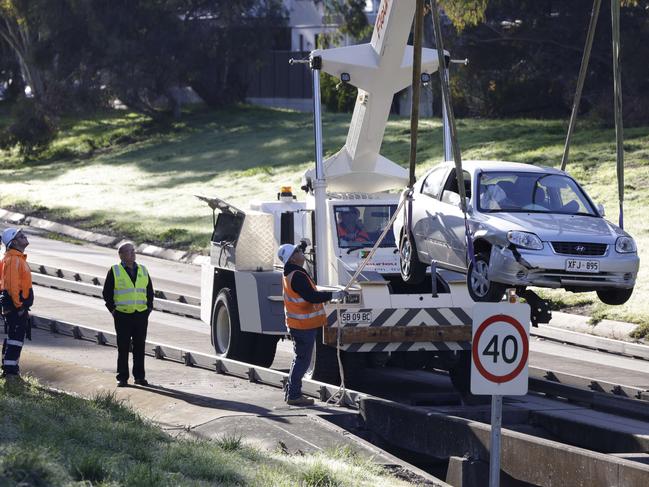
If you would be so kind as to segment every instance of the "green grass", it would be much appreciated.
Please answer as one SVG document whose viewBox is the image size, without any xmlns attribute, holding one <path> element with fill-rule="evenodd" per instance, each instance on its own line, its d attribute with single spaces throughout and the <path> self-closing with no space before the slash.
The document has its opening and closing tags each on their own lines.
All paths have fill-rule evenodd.
<svg viewBox="0 0 649 487">
<path fill-rule="evenodd" d="M 279 187 L 287 184 L 299 189 L 301 174 L 313 165 L 312 118 L 310 114 L 243 106 L 214 113 L 200 111 L 187 114 L 169 129 L 158 131 L 145 118 L 122 112 L 100 114 L 83 121 L 67 120 L 50 154 L 35 163 L 18 163 L 6 154 L 0 165 L 0 176 L 4 177 L 0 199 L 0 207 L 11 207 L 97 231 L 161 245 L 198 251 L 206 249 L 211 231 L 211 211 L 193 195 L 217 196 L 243 208 L 253 199 L 274 199 Z M 649 203 L 649 131 L 646 127 L 625 129 L 625 227 L 636 239 L 640 250 L 641 267 L 635 293 L 628 304 L 618 307 L 608 307 L 599 303 L 594 293 L 580 294 L 544 290 L 543 295 L 551 299 L 557 308 L 571 307 L 593 312 L 599 317 L 649 324 L 649 228 L 644 224 L 643 215 Z M 468 119 L 458 121 L 459 140 L 464 159 L 497 159 L 558 166 L 561 158 L 567 122 L 563 120 L 488 120 Z M 615 182 L 615 141 L 613 129 L 600 127 L 585 121 L 578 124 L 574 136 L 568 170 L 587 190 L 594 200 L 605 205 L 610 220 L 617 222 L 617 188 Z M 442 157 L 442 126 L 437 120 L 425 120 L 420 123 L 417 175 L 421 174 Z M 409 149 L 409 119 L 393 118 L 388 124 L 382 149 L 385 156 L 403 165 L 407 164 Z M 345 142 L 350 114 L 326 114 L 324 118 L 325 154 L 334 154 Z M 7 120 L 0 110 L 0 124 Z M 98 148 L 84 152 L 87 145 Z"/>
<path fill-rule="evenodd" d="M 0 379 L 0 486 L 18 485 L 41 486 L 147 486 L 284 486 L 401 486 L 410 485 L 389 475 L 379 466 L 347 449 L 311 455 L 290 455 L 259 450 L 248 445 L 239 437 L 227 437 L 213 442 L 171 437 L 118 400 L 112 392 L 100 394 L 90 401 L 42 388 L 33 378 L 21 383 L 9 383 Z"/>
<path fill-rule="evenodd" d="M 311 139 L 311 118 L 307 115 L 293 112 L 265 110 L 244 107 L 215 114 L 205 113 L 190 114 L 172 130 L 151 135 L 130 144 L 115 144 L 91 157 L 54 159 L 16 166 L 15 161 L 0 170 L 0 175 L 10 178 L 0 194 L 0 206 L 29 210 L 34 207 L 41 216 L 53 215 L 56 219 L 90 229 L 102 228 L 105 232 L 163 245 L 199 250 L 206 248 L 210 231 L 211 212 L 194 195 L 218 196 L 244 206 L 252 195 L 264 198 L 274 198 L 279 186 L 288 182 L 296 187 L 313 154 Z M 332 147 L 343 143 L 346 129 L 341 116 L 324 125 L 338 135 L 331 141 Z M 78 140 L 91 134 L 80 135 L 73 127 L 60 133 L 61 138 L 73 146 L 84 145 Z M 134 118 L 132 132 L 141 133 L 146 122 Z M 128 117 L 123 116 L 118 120 L 125 121 Z"/>
<path fill-rule="evenodd" d="M 38 160 L 28 160 L 30 164 L 40 164 L 63 159 L 84 159 L 89 158 L 103 150 L 119 145 L 127 144 L 146 137 L 160 130 L 150 119 L 142 115 L 123 111 L 105 110 L 96 113 L 81 120 L 77 118 L 67 117 L 59 119 L 60 131 L 55 141 L 39 156 Z M 3 154 L 2 167 L 18 167 L 24 162 L 16 151 L 7 151 Z M 0 104 L 0 131 L 11 123 L 10 108 Z M 172 126 L 165 130 L 174 130 L 176 126 Z"/>
</svg>

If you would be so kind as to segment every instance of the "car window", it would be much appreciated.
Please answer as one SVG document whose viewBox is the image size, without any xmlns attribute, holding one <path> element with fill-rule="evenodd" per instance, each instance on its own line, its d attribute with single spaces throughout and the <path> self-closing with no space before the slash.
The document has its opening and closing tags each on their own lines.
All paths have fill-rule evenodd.
<svg viewBox="0 0 649 487">
<path fill-rule="evenodd" d="M 391 217 L 396 210 L 396 205 L 345 205 L 343 206 L 335 206 L 334 211 L 337 225 L 338 243 L 339 248 L 344 248 L 373 247 L 379 237 L 388 224 Z M 380 247 L 391 247 L 395 245 L 394 236 L 390 230 L 381 243 Z"/>
<path fill-rule="evenodd" d="M 569 214 L 582 214 L 596 216 L 597 214 L 583 191 L 574 180 L 567 176 L 559 174 L 526 173 L 485 172 L 480 174 L 479 183 L 479 209 L 483 211 L 532 212 L 562 213 Z"/>
<path fill-rule="evenodd" d="M 447 170 L 447 166 L 439 166 L 431 171 L 428 175 L 424 181 L 422 185 L 422 193 L 434 198 L 439 199 L 439 198 L 444 181 L 444 177 Z"/>
<path fill-rule="evenodd" d="M 574 181 L 568 178 L 556 176 L 552 176 L 543 179 L 541 183 L 545 186 L 548 202 L 551 209 L 557 212 L 566 213 L 590 213 L 588 202 L 580 196 L 583 194 Z"/>
<path fill-rule="evenodd" d="M 442 196 L 442 201 L 446 202 L 450 204 L 459 205 L 460 203 L 458 182 L 455 169 L 453 169 L 449 175 L 444 186 L 444 190 Z M 471 197 L 471 176 L 467 171 L 463 171 L 465 191 L 466 197 L 470 199 Z"/>
</svg>

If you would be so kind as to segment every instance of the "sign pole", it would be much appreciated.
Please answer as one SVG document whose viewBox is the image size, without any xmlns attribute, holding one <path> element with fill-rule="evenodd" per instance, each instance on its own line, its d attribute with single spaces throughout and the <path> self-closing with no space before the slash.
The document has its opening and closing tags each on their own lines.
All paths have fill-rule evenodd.
<svg viewBox="0 0 649 487">
<path fill-rule="evenodd" d="M 471 367 L 471 393 L 479 395 L 491 395 L 491 421 L 489 471 L 489 487 L 499 487 L 501 467 L 501 437 L 503 397 L 509 395 L 525 395 L 528 391 L 529 330 L 531 311 L 528 303 L 517 303 L 516 295 L 510 290 L 508 302 L 501 303 L 475 303 L 473 310 L 472 358 Z"/>
<path fill-rule="evenodd" d="M 502 408 L 503 396 L 499 395 L 492 395 L 491 408 L 491 427 L 490 450 L 490 462 L 489 485 L 491 487 L 499 487 L 500 475 L 500 461 L 501 439 Z"/>
</svg>

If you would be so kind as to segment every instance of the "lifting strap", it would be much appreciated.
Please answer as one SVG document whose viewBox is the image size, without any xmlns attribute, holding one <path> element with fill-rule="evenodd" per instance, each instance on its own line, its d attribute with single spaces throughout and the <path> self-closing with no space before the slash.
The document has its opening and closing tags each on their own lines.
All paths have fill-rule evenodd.
<svg viewBox="0 0 649 487">
<path fill-rule="evenodd" d="M 582 93 L 590 57 L 595 32 L 600 10 L 601 0 L 594 0 L 589 26 L 586 39 L 586 43 L 582 58 L 571 114 L 561 164 L 561 170 L 565 171 L 568 159 L 570 145 L 576 121 Z"/>
<path fill-rule="evenodd" d="M 614 81 L 614 100 L 615 122 L 616 144 L 616 162 L 618 189 L 619 209 L 619 227 L 624 228 L 623 208 L 624 196 L 624 153 L 623 144 L 624 140 L 623 133 L 622 94 L 620 56 L 620 0 L 611 0 L 612 36 L 613 65 Z"/>
<path fill-rule="evenodd" d="M 421 67 L 423 32 L 424 0 L 417 0 L 415 12 L 414 23 L 413 58 L 412 87 L 410 127 L 410 146 L 409 169 L 409 180 L 408 187 L 411 189 L 415 182 L 415 169 L 417 156 L 416 152 L 417 146 L 419 110 L 421 87 Z"/>
<path fill-rule="evenodd" d="M 405 195 L 408 200 L 408 205 L 404 207 L 405 211 L 404 216 L 404 222 L 406 231 L 409 236 L 412 234 L 411 218 L 412 210 L 412 188 L 416 180 L 415 175 L 415 166 L 416 168 L 419 111 L 421 87 L 421 64 L 423 36 L 424 0 L 417 0 L 414 17 L 413 60 L 411 108 L 410 121 L 410 144 L 408 193 Z"/>
<path fill-rule="evenodd" d="M 439 14 L 436 0 L 430 0 L 430 4 L 439 63 L 438 71 L 440 75 L 443 101 L 447 116 L 450 133 L 451 143 L 459 194 L 460 194 L 460 206 L 463 213 L 464 221 L 468 260 L 475 266 L 475 258 L 473 244 L 473 238 L 471 234 L 467 216 L 466 194 L 460 149 L 458 140 L 454 114 L 450 96 L 449 79 L 447 72 L 448 68 L 445 59 Z"/>
<path fill-rule="evenodd" d="M 624 169 L 622 95 L 620 56 L 620 0 L 611 0 L 612 42 L 614 89 L 614 109 L 616 144 L 616 170 L 618 186 L 619 214 L 619 227 L 624 228 L 623 204 L 624 200 Z M 578 78 L 576 90 L 561 163 L 561 170 L 565 170 L 568 161 L 570 145 L 576 122 L 581 97 L 591 53 L 595 30 L 599 15 L 601 0 L 594 0 L 586 41 Z"/>
</svg>

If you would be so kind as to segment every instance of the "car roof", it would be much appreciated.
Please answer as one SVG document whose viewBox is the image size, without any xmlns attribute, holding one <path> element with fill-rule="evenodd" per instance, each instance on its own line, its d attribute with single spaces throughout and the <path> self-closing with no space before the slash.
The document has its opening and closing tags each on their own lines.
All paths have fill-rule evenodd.
<svg viewBox="0 0 649 487">
<path fill-rule="evenodd" d="M 538 166 L 531 164 L 492 160 L 463 160 L 462 163 L 463 169 L 472 172 L 480 170 L 487 172 L 494 172 L 498 171 L 513 172 L 547 173 L 556 174 L 566 174 L 562 171 L 551 167 L 543 166 Z M 446 161 L 442 164 L 454 166 L 454 161 Z"/>
</svg>

